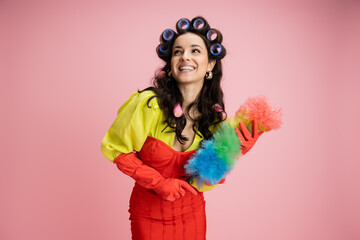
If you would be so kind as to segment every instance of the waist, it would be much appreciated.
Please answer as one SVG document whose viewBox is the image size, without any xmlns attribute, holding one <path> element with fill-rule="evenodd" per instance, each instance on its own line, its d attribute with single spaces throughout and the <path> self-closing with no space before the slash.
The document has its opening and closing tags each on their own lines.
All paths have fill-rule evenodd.
<svg viewBox="0 0 360 240">
<path fill-rule="evenodd" d="M 132 216 L 141 217 L 156 220 L 173 220 L 184 215 L 194 212 L 199 211 L 205 211 L 205 202 L 204 197 L 202 192 L 199 192 L 196 196 L 187 190 L 185 190 L 185 195 L 174 201 L 166 201 L 164 200 L 152 190 L 147 189 L 135 183 L 131 196 L 130 201 L 130 206 L 129 211 Z"/>
</svg>

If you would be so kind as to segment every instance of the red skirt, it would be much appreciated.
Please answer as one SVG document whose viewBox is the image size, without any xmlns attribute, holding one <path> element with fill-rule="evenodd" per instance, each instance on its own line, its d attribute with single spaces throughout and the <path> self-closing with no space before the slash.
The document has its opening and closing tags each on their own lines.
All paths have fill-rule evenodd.
<svg viewBox="0 0 360 240">
<path fill-rule="evenodd" d="M 129 210 L 131 223 L 132 240 L 204 240 L 206 233 L 206 226 L 205 203 L 203 193 L 199 192 L 197 196 L 187 191 L 184 196 L 172 202 L 164 200 L 153 191 L 145 188 L 135 183 L 131 197 Z M 141 160 L 161 173 L 164 178 L 176 178 L 184 180 L 188 177 L 184 171 L 184 166 L 189 158 L 196 151 L 182 152 L 176 151 L 160 140 L 150 137 L 148 137 L 143 147 L 138 155 Z"/>
</svg>

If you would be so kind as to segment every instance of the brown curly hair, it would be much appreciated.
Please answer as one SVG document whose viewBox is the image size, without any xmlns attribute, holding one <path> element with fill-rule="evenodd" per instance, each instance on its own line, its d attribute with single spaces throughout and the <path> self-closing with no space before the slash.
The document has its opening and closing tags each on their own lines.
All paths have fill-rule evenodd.
<svg viewBox="0 0 360 240">
<path fill-rule="evenodd" d="M 189 140 L 181 134 L 186 124 L 186 118 L 183 114 L 180 118 L 176 118 L 173 113 L 174 108 L 179 102 L 181 106 L 184 101 L 175 79 L 167 74 L 171 68 L 172 47 L 177 37 L 188 32 L 196 34 L 202 38 L 208 51 L 208 57 L 209 61 L 216 60 L 216 63 L 213 69 L 213 78 L 204 82 L 203 86 L 197 98 L 183 112 L 189 116 L 189 109 L 196 108 L 201 116 L 197 119 L 190 118 L 194 121 L 193 130 L 197 135 L 201 136 L 196 129 L 203 135 L 204 139 L 211 139 L 212 133 L 209 129 L 211 126 L 216 125 L 223 121 L 222 117 L 223 113 L 215 110 L 213 105 L 218 104 L 225 113 L 223 97 L 223 92 L 220 85 L 222 77 L 222 65 L 221 60 L 226 54 L 226 49 L 221 45 L 222 51 L 215 54 L 211 53 L 210 48 L 215 44 L 222 44 L 222 35 L 219 30 L 211 28 L 205 18 L 200 16 L 193 18 L 191 22 L 187 19 L 180 19 L 176 25 L 177 33 L 171 30 L 173 35 L 171 40 L 165 41 L 163 33 L 160 37 L 160 43 L 156 49 L 158 56 L 165 61 L 165 65 L 160 70 L 160 74 L 155 74 L 153 81 L 153 86 L 146 88 L 139 92 L 150 90 L 156 95 L 149 99 L 148 104 L 152 98 L 157 97 L 160 106 L 166 117 L 165 123 L 168 125 L 163 131 L 169 126 L 172 132 L 175 132 L 177 138 L 180 143 Z M 188 29 L 181 28 L 179 22 L 184 20 L 191 24 Z M 207 35 L 210 29 L 216 35 L 215 39 L 209 39 Z M 203 21 L 202 28 L 196 28 L 195 22 L 199 19 Z"/>
</svg>

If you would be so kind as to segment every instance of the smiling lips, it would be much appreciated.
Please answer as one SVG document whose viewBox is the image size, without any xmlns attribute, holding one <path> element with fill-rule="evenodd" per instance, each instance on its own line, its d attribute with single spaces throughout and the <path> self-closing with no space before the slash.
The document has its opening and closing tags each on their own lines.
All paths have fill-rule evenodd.
<svg viewBox="0 0 360 240">
<path fill-rule="evenodd" d="M 188 65 L 183 65 L 185 66 L 180 66 L 179 68 L 180 72 L 190 72 L 194 70 L 196 68 L 194 66 Z"/>
</svg>

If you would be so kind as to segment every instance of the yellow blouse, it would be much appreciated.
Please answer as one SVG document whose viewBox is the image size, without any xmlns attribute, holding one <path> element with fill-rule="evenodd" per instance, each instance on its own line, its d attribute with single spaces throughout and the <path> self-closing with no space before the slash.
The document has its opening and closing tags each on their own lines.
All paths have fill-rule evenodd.
<svg viewBox="0 0 360 240">
<path fill-rule="evenodd" d="M 156 97 L 151 100 L 148 107 L 147 102 L 149 98 L 156 94 L 152 91 L 145 91 L 141 93 L 135 92 L 120 108 L 117 113 L 117 117 L 103 139 L 101 145 L 101 150 L 105 157 L 112 161 L 119 155 L 123 153 L 128 153 L 134 151 L 140 151 L 148 136 L 155 138 L 162 141 L 172 148 L 175 136 L 175 132 L 168 132 L 173 129 L 169 128 L 169 127 L 162 131 L 167 125 L 164 121 L 165 120 L 165 116 L 158 104 Z M 192 144 L 186 151 L 190 151 L 199 148 L 200 143 L 203 138 L 199 131 L 200 136 L 196 134 Z"/>
</svg>

